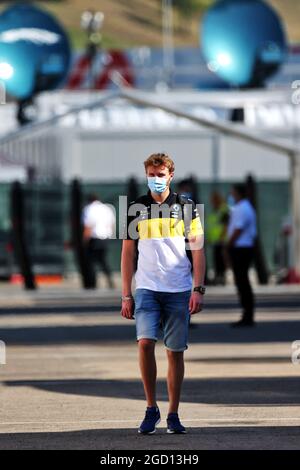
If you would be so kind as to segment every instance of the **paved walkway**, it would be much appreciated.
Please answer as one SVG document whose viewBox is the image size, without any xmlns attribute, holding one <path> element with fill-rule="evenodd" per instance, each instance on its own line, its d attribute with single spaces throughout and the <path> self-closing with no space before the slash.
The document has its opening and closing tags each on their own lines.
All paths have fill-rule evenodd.
<svg viewBox="0 0 300 470">
<path fill-rule="evenodd" d="M 167 411 L 166 364 L 165 352 L 160 340 L 157 346 L 158 376 L 158 399 L 163 419 L 155 436 L 139 436 L 136 429 L 144 413 L 145 404 L 139 374 L 133 322 L 123 319 L 118 312 L 118 293 L 73 292 L 52 288 L 36 294 L 22 292 L 15 286 L 7 288 L 0 286 L 0 338 L 7 344 L 7 364 L 1 366 L 0 449 L 265 449 L 300 449 L 300 366 L 291 363 L 292 342 L 300 339 L 300 300 L 299 289 L 279 292 L 271 288 L 259 293 L 258 327 L 241 332 L 230 328 L 229 323 L 239 317 L 233 289 L 209 291 L 206 311 L 193 317 L 193 326 L 190 332 L 190 346 L 186 354 L 186 377 L 182 393 L 181 416 L 190 433 L 184 436 L 166 435 L 164 419 Z"/>
</svg>

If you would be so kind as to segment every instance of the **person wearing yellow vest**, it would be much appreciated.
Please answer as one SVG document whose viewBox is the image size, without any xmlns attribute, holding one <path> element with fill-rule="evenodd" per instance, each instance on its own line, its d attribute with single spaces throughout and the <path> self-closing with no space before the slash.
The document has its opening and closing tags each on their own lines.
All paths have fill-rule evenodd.
<svg viewBox="0 0 300 470">
<path fill-rule="evenodd" d="M 212 246 L 213 254 L 214 278 L 214 283 L 217 285 L 225 285 L 225 276 L 226 266 L 224 248 L 226 240 L 226 236 L 229 213 L 229 209 L 227 204 L 219 192 L 213 191 L 211 195 L 211 202 L 212 210 L 207 219 L 207 231 L 206 235 L 208 243 Z"/>
</svg>

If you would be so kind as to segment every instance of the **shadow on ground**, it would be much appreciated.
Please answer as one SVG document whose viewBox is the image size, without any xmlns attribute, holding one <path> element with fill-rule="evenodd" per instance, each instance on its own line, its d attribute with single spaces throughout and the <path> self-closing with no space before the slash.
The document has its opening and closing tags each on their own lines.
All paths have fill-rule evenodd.
<svg viewBox="0 0 300 470">
<path fill-rule="evenodd" d="M 96 313 L 101 313 L 115 311 L 120 311 L 121 306 L 120 299 L 109 301 L 106 305 L 99 303 L 99 299 L 94 297 L 77 299 L 75 301 L 67 297 L 64 299 L 55 299 L 55 297 L 47 300 L 47 304 L 43 301 L 38 301 L 30 306 L 23 306 L 17 305 L 12 307 L 8 306 L 0 306 L 0 315 L 18 315 L 27 314 L 42 315 L 46 313 L 51 314 L 69 313 L 73 314 Z M 267 311 L 274 309 L 281 309 L 287 311 L 299 311 L 300 303 L 300 290 L 299 292 L 274 294 L 256 294 L 256 305 L 257 309 Z M 225 311 L 240 310 L 240 306 L 236 294 L 219 295 L 212 298 L 207 297 L 205 300 L 205 312 L 211 310 L 223 312 Z"/>
<path fill-rule="evenodd" d="M 261 405 L 266 406 L 300 406 L 300 377 L 258 377 L 250 378 L 210 378 L 196 379 L 185 378 L 181 398 L 181 402 L 211 404 L 216 405 L 241 406 Z M 101 380 L 97 379 L 85 380 L 73 380 L 52 380 L 8 381 L 2 383 L 7 386 L 12 387 L 25 386 L 56 393 L 100 397 L 110 397 L 126 399 L 145 400 L 142 385 L 139 380 Z M 157 386 L 157 395 L 158 401 L 168 401 L 166 382 L 158 379 Z"/>
<path fill-rule="evenodd" d="M 49 326 L 5 328 L 0 329 L 0 338 L 9 345 L 67 344 L 82 343 L 99 343 L 112 342 L 135 341 L 135 322 L 124 319 L 124 325 L 114 325 L 112 318 L 112 323 L 103 325 L 76 326 L 72 325 L 64 326 Z M 232 329 L 228 323 L 212 323 L 194 324 L 190 331 L 190 343 L 233 343 L 287 342 L 291 342 L 299 338 L 294 335 L 300 330 L 300 316 L 298 321 L 279 321 L 259 322 L 256 327 L 244 329 Z"/>
<path fill-rule="evenodd" d="M 56 432 L 0 434 L 0 450 L 17 449 L 33 449 L 37 450 L 56 449 L 77 450 L 81 449 L 94 450 L 131 450 L 135 449 L 148 450 L 224 450 L 243 450 L 250 449 L 287 450 L 300 450 L 300 427 L 287 427 L 228 426 L 224 427 L 188 428 L 188 435 L 167 435 L 164 428 L 158 428 L 156 435 L 146 436 L 138 435 L 136 429 L 108 429 L 67 432 Z"/>
</svg>

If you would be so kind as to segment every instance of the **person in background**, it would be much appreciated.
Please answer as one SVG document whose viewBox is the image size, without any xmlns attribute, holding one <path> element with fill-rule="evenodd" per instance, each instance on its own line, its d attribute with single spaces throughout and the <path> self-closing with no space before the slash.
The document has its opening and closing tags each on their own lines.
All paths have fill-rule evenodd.
<svg viewBox="0 0 300 470">
<path fill-rule="evenodd" d="M 211 244 L 213 251 L 214 275 L 214 284 L 219 285 L 225 285 L 225 273 L 226 269 L 225 256 L 224 254 L 227 234 L 227 228 L 229 217 L 229 210 L 228 206 L 218 191 L 213 191 L 211 195 L 211 205 L 213 209 L 207 219 L 207 241 Z"/>
<path fill-rule="evenodd" d="M 237 288 L 243 312 L 242 317 L 238 322 L 232 324 L 233 327 L 249 327 L 254 325 L 254 297 L 248 274 L 250 266 L 253 260 L 254 254 L 254 246 L 257 233 L 256 213 L 252 205 L 246 197 L 246 187 L 242 184 L 236 184 L 232 187 L 231 194 L 234 200 L 234 204 L 231 208 L 228 229 L 227 233 L 228 237 L 228 250 L 234 276 L 235 283 Z"/>
<path fill-rule="evenodd" d="M 197 189 L 197 184 L 195 179 L 191 175 L 190 177 L 180 180 L 177 186 L 177 191 L 180 195 L 193 200 L 196 204 L 199 203 L 199 197 Z"/>
<path fill-rule="evenodd" d="M 107 279 L 108 284 L 111 289 L 115 288 L 107 258 L 108 248 L 108 240 L 114 236 L 116 221 L 114 212 L 109 205 L 100 202 L 96 194 L 89 194 L 87 198 L 88 203 L 83 210 L 83 224 L 84 228 L 83 233 L 83 239 L 87 249 L 88 262 L 90 266 L 91 270 L 95 272 L 96 264 L 98 264 L 102 269 Z"/>
</svg>

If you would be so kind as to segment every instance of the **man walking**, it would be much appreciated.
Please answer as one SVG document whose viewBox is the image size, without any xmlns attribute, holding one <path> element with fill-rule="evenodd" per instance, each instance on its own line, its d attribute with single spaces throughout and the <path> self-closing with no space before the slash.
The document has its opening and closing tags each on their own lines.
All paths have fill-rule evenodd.
<svg viewBox="0 0 300 470">
<path fill-rule="evenodd" d="M 254 297 L 249 278 L 248 272 L 254 256 L 254 245 L 257 234 L 256 215 L 253 207 L 246 197 L 246 186 L 241 184 L 237 184 L 233 186 L 231 193 L 234 199 L 235 203 L 231 209 L 230 218 L 228 228 L 228 242 L 229 254 L 233 270 L 235 283 L 237 288 L 243 312 L 241 320 L 231 325 L 234 327 L 249 327 L 254 325 Z"/>
<path fill-rule="evenodd" d="M 205 266 L 203 243 L 203 232 L 198 211 L 193 201 L 171 191 L 170 186 L 175 170 L 174 163 L 170 157 L 163 153 L 151 155 L 144 163 L 149 191 L 129 205 L 126 228 L 126 237 L 123 241 L 121 264 L 122 280 L 122 316 L 128 319 L 135 318 L 139 355 L 139 363 L 147 404 L 145 417 L 139 428 L 141 434 L 151 434 L 155 432 L 156 426 L 160 421 L 160 413 L 156 400 L 156 382 L 157 372 L 155 356 L 155 344 L 158 338 L 158 332 L 161 324 L 168 361 L 168 372 L 167 381 L 169 400 L 169 410 L 167 420 L 167 433 L 185 433 L 186 431 L 179 419 L 178 412 L 181 388 L 184 376 L 184 352 L 187 348 L 190 315 L 201 311 L 205 289 L 203 285 Z M 133 298 L 131 288 L 134 266 L 136 239 L 138 239 L 138 263 L 135 277 L 136 285 L 135 299 Z M 188 240 L 192 255 L 192 265 L 186 251 L 186 239 Z M 193 264 L 194 288 L 192 292 L 192 279 L 191 268 Z"/>
</svg>

